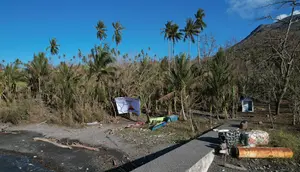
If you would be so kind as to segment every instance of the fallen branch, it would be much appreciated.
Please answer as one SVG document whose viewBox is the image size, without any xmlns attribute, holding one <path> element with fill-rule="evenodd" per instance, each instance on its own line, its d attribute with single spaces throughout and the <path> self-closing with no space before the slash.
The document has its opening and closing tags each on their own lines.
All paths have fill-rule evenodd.
<svg viewBox="0 0 300 172">
<path fill-rule="evenodd" d="M 58 142 L 53 141 L 49 140 L 51 139 L 43 138 L 36 137 L 32 139 L 35 141 L 41 141 L 49 143 L 61 148 L 73 149 L 71 148 L 73 147 L 65 145 L 57 143 Z"/>
<path fill-rule="evenodd" d="M 76 148 L 81 148 L 93 151 L 99 151 L 99 149 L 97 148 L 86 146 L 80 144 L 74 143 L 70 146 Z"/>
<path fill-rule="evenodd" d="M 236 166 L 231 164 L 225 163 L 224 166 L 225 167 L 229 168 L 243 171 L 247 171 L 247 169 L 246 168 L 242 166 L 243 167 Z"/>
</svg>

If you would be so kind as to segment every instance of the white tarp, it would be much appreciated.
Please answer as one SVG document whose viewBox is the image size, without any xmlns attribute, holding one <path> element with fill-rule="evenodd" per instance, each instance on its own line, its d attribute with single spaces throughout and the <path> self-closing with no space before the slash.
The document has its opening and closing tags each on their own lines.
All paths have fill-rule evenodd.
<svg viewBox="0 0 300 172">
<path fill-rule="evenodd" d="M 117 97 L 119 98 L 115 98 L 115 101 L 117 106 L 118 114 L 125 114 L 130 112 L 134 113 L 138 115 L 140 115 L 140 100 L 138 99 L 127 97 Z"/>
</svg>

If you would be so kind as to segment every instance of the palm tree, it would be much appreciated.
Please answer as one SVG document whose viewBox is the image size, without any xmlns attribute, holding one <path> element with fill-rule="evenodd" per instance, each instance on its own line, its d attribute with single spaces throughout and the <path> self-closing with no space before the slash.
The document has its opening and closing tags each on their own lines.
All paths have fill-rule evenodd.
<svg viewBox="0 0 300 172">
<path fill-rule="evenodd" d="M 171 29 L 173 22 L 171 21 L 167 21 L 166 25 L 165 23 L 165 28 L 163 28 L 161 34 L 164 34 L 164 39 L 167 39 L 168 41 L 168 52 L 169 60 L 168 58 L 169 62 L 169 72 L 170 70 L 170 65 L 171 57 L 170 53 L 171 55 L 170 46 L 171 48 L 170 43 L 171 43 L 169 37 L 170 31 L 171 33 Z"/>
<path fill-rule="evenodd" d="M 170 39 L 172 43 L 172 52 L 174 58 L 174 51 L 175 43 L 176 43 L 180 40 L 182 39 L 183 33 L 180 32 L 179 27 L 175 22 L 174 24 L 172 24 L 168 34 L 169 41 Z"/>
<path fill-rule="evenodd" d="M 98 21 L 98 22 L 95 28 L 96 28 L 97 32 L 97 38 L 100 39 L 101 42 L 103 40 L 106 39 L 107 35 L 106 33 L 107 29 L 103 21 Z"/>
<path fill-rule="evenodd" d="M 228 100 L 224 99 L 230 97 L 228 95 L 230 91 L 230 85 L 232 77 L 231 76 L 231 67 L 227 60 L 226 59 L 223 49 L 219 49 L 214 59 L 210 62 L 209 67 L 209 75 L 207 78 L 207 82 L 208 86 L 207 90 L 212 94 L 210 94 L 211 98 L 211 104 L 213 104 L 217 110 L 222 110 L 224 114 L 227 118 L 227 104 Z M 219 116 L 217 116 L 218 118 L 219 120 Z"/>
<path fill-rule="evenodd" d="M 15 95 L 16 95 L 17 89 L 17 83 L 21 81 L 24 81 L 24 78 L 21 71 L 20 70 L 19 66 L 21 63 L 18 59 L 14 62 L 6 65 L 6 66 L 0 74 L 1 81 L 0 84 L 2 85 L 1 92 L 1 96 L 7 101 L 11 101 L 13 100 Z"/>
<path fill-rule="evenodd" d="M 117 48 L 116 52 L 118 52 L 118 45 L 121 43 L 122 39 L 122 31 L 126 28 L 122 26 L 120 22 L 115 22 L 117 23 L 112 23 L 113 29 L 114 27 L 113 41 L 115 41 L 116 45 L 116 50 Z"/>
<path fill-rule="evenodd" d="M 205 16 L 204 10 L 202 9 L 198 9 L 197 13 L 194 15 L 196 19 L 196 22 L 195 22 L 198 28 L 199 32 L 197 39 L 198 56 L 198 62 L 200 65 L 200 37 L 199 39 L 200 35 L 200 32 L 203 31 L 206 26 L 206 24 L 203 20 L 203 19 Z"/>
<path fill-rule="evenodd" d="M 62 109 L 61 120 L 64 121 L 66 116 L 65 116 L 67 112 L 74 108 L 75 102 L 78 95 L 76 94 L 76 90 L 82 76 L 78 73 L 78 66 L 70 65 L 66 64 L 65 62 L 61 62 L 57 69 L 56 74 L 54 78 L 56 96 L 60 101 L 59 105 Z"/>
<path fill-rule="evenodd" d="M 34 57 L 33 61 L 28 64 L 27 63 L 27 68 L 29 83 L 33 91 L 37 91 L 39 94 L 40 97 L 42 93 L 41 86 L 43 82 L 43 78 L 49 74 L 49 66 L 47 57 L 45 57 L 45 53 L 40 53 L 37 55 L 34 54 Z"/>
<path fill-rule="evenodd" d="M 184 41 L 189 40 L 189 52 L 188 54 L 190 58 L 191 56 L 191 43 L 195 43 L 195 39 L 194 36 L 198 36 L 198 35 L 200 32 L 197 25 L 196 24 L 192 18 L 188 18 L 186 21 L 186 25 L 184 29 L 183 29 L 180 31 L 184 32 Z"/>
<path fill-rule="evenodd" d="M 57 55 L 59 52 L 59 46 L 61 46 L 57 44 L 57 42 L 56 38 L 52 38 L 49 42 L 50 42 L 50 46 L 49 47 L 48 46 L 46 50 L 48 51 L 50 48 L 50 53 L 53 55 Z"/>
<path fill-rule="evenodd" d="M 95 88 L 95 100 L 96 98 L 98 103 L 104 99 L 105 99 L 106 94 L 105 96 L 106 91 L 105 87 L 107 84 L 103 78 L 103 76 L 113 76 L 114 73 L 116 69 L 112 66 L 109 65 L 115 61 L 113 57 L 112 53 L 107 49 L 100 47 L 96 47 L 92 52 L 91 57 L 92 57 L 90 61 L 89 62 L 89 78 L 93 76 L 96 76 L 96 80 L 97 84 Z M 117 115 L 113 104 L 111 100 L 107 100 L 112 104 L 112 108 L 114 109 L 114 114 L 116 118 L 116 114 Z M 110 95 L 109 98 L 111 98 Z"/>
<path fill-rule="evenodd" d="M 187 58 L 185 54 L 181 54 L 181 55 L 175 57 L 175 65 L 173 69 L 172 67 L 170 78 L 170 82 L 175 92 L 175 95 L 177 92 L 180 96 L 181 102 L 181 106 L 183 118 L 184 120 L 188 120 L 187 119 L 185 112 L 186 104 L 185 105 L 187 95 L 186 94 L 188 90 L 188 88 L 192 85 L 194 81 L 194 77 L 193 73 L 191 69 L 193 68 L 192 64 L 190 62 L 189 58 Z"/>
</svg>

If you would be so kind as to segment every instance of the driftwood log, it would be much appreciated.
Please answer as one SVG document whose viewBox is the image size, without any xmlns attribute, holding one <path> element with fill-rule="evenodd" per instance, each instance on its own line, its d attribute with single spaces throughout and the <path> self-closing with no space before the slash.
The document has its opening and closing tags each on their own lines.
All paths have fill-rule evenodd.
<svg viewBox="0 0 300 172">
<path fill-rule="evenodd" d="M 57 141 L 52 141 L 51 139 L 43 138 L 36 137 L 32 139 L 35 141 L 41 141 L 49 143 L 61 148 L 72 149 L 72 147 L 70 146 L 65 145 L 55 142 Z"/>
<path fill-rule="evenodd" d="M 99 149 L 97 148 L 87 146 L 75 143 L 74 143 L 70 146 L 76 148 L 81 148 L 93 151 L 99 151 Z"/>
<path fill-rule="evenodd" d="M 76 148 L 81 148 L 93 151 L 99 151 L 99 149 L 97 148 L 92 147 L 83 145 L 82 144 L 74 143 L 70 145 L 66 145 L 58 143 L 57 142 L 55 139 L 42 138 L 36 137 L 32 139 L 35 141 L 41 141 L 49 143 L 61 148 L 71 149 Z"/>
</svg>

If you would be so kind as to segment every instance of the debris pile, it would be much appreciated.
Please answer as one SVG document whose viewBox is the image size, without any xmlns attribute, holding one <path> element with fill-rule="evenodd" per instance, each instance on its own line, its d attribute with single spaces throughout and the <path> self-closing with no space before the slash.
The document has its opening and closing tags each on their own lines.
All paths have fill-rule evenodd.
<svg viewBox="0 0 300 172">
<path fill-rule="evenodd" d="M 218 136 L 221 143 L 219 149 L 219 153 L 227 155 L 231 155 L 235 157 L 242 158 L 292 158 L 293 154 L 292 150 L 288 148 L 283 148 L 261 147 L 256 146 L 265 146 L 269 144 L 269 133 L 265 131 L 259 130 L 245 131 L 244 128 L 247 128 L 247 121 L 242 121 L 240 125 L 240 129 L 232 130 L 217 130 L 219 129 L 213 130 L 218 132 Z"/>
</svg>

